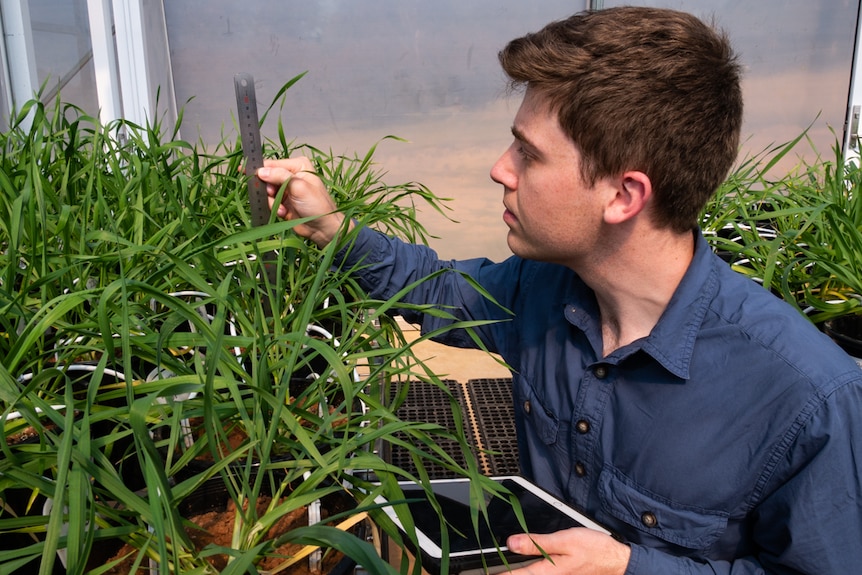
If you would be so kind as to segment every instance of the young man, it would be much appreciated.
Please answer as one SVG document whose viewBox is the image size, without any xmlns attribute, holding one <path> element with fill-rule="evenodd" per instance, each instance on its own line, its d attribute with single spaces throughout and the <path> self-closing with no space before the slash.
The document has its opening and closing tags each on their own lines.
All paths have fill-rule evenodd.
<svg viewBox="0 0 862 575">
<path fill-rule="evenodd" d="M 821 575 L 856 573 L 862 565 L 862 370 L 794 310 L 751 281 L 734 273 L 709 250 L 697 227 L 697 215 L 731 167 L 737 152 L 742 113 L 738 66 L 726 39 L 692 16 L 664 9 L 621 8 L 579 14 L 509 43 L 499 57 L 513 84 L 527 88 L 512 128 L 514 142 L 493 167 L 490 177 L 503 186 L 504 219 L 513 256 L 499 265 L 485 260 L 443 262 L 432 252 L 363 228 L 344 259 L 347 266 L 363 261 L 359 278 L 374 297 L 388 298 L 409 283 L 444 267 L 470 274 L 515 316 L 508 316 L 474 291 L 458 272 L 440 275 L 411 292 L 410 301 L 451 305 L 463 318 L 504 320 L 479 329 L 481 340 L 511 364 L 522 472 L 624 537 L 626 544 L 581 528 L 533 538 L 554 560 L 534 563 L 518 574 L 804 573 Z M 345 225 L 308 159 L 270 161 L 257 175 L 269 183 L 271 196 L 286 181 L 285 201 L 276 208 L 281 218 L 318 217 L 295 229 L 321 246 L 335 240 Z M 520 553 L 539 554 L 528 537 L 513 536 L 508 545 Z M 470 338 L 455 330 L 442 337 L 445 344 L 472 346 Z M 427 331 L 439 327 L 440 319 L 407 314 Z"/>
</svg>

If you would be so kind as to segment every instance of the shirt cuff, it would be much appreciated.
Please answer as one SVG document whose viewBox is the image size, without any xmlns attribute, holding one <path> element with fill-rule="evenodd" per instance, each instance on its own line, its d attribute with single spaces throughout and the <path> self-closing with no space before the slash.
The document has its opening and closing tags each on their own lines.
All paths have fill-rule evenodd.
<svg viewBox="0 0 862 575">
<path fill-rule="evenodd" d="M 358 229 L 354 239 L 347 241 L 336 253 L 334 258 L 336 263 L 345 264 L 349 267 L 358 264 L 365 256 L 373 251 L 376 246 L 375 241 L 378 234 L 373 230 L 364 226 Z M 359 224 L 354 221 L 354 223 L 358 228 Z"/>
</svg>

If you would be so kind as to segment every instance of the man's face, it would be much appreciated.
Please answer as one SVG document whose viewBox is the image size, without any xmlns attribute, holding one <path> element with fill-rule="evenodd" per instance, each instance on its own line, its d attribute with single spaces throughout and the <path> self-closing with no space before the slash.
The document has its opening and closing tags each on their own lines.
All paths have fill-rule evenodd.
<svg viewBox="0 0 862 575">
<path fill-rule="evenodd" d="M 598 238 L 601 225 L 601 193 L 583 183 L 580 172 L 581 158 L 579 151 L 563 131 L 555 114 L 551 110 L 544 97 L 533 89 L 528 88 L 513 124 L 514 141 L 491 169 L 491 178 L 504 187 L 504 221 L 509 228 L 507 242 L 513 253 L 524 258 L 559 263 L 577 269 L 583 257 L 587 257 Z M 605 186 L 606 182 L 599 182 L 597 186 Z"/>
</svg>

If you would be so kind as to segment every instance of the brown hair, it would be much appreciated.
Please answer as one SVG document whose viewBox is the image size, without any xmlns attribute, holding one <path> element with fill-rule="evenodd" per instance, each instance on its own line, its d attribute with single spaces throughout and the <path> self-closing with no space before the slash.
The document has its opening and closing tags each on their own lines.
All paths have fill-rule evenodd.
<svg viewBox="0 0 862 575">
<path fill-rule="evenodd" d="M 700 211 L 729 171 L 737 155 L 743 108 L 739 76 L 741 71 L 726 36 L 691 15 L 676 11 L 651 8 L 623 7 L 580 13 L 510 42 L 498 57 L 514 88 L 525 85 L 545 95 L 558 115 L 561 126 L 582 154 L 583 179 L 591 186 L 600 178 L 617 176 L 630 169 L 644 172 L 652 182 L 655 200 L 653 215 L 657 223 L 681 232 L 696 227 Z"/>
</svg>

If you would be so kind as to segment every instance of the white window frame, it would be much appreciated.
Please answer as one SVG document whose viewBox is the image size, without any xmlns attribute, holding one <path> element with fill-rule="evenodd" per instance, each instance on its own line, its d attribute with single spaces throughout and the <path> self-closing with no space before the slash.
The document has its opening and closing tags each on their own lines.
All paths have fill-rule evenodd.
<svg viewBox="0 0 862 575">
<path fill-rule="evenodd" d="M 113 13 L 110 0 L 88 0 L 87 4 L 93 56 L 100 121 L 105 124 L 122 117 L 123 108 L 121 98 L 120 80 L 114 43 L 114 31 Z"/>
<path fill-rule="evenodd" d="M 154 116 L 151 104 L 151 94 L 155 91 L 151 89 L 145 48 L 141 0 L 112 0 L 113 16 L 120 81 L 123 116 L 133 123 L 143 126 Z"/>
<path fill-rule="evenodd" d="M 862 113 L 862 71 L 860 67 L 862 63 L 862 28 L 862 0 L 860 0 L 857 12 L 857 25 L 848 99 L 847 115 L 845 119 L 843 149 L 845 159 L 854 161 L 860 159 L 860 139 L 862 139 L 862 121 L 860 117 Z"/>
<path fill-rule="evenodd" d="M 38 88 L 38 81 L 28 0 L 0 0 L 0 17 L 2 24 L 3 48 L 1 53 L 8 109 L 5 111 L 7 116 L 33 98 Z"/>
<path fill-rule="evenodd" d="M 155 119 L 157 87 L 152 78 L 171 78 L 169 57 L 165 57 L 167 69 L 153 70 L 148 60 L 148 48 L 161 49 L 160 42 L 164 41 L 164 53 L 169 54 L 167 46 L 167 31 L 162 0 L 87 0 L 87 5 L 100 120 L 104 124 L 123 118 L 142 126 Z M 7 107 L 2 112 L 6 117 L 34 97 L 39 88 L 28 0 L 0 0 L 0 56 Z M 173 97 L 173 85 L 161 93 L 166 98 L 162 103 L 170 122 L 177 118 L 176 102 L 167 100 Z M 145 30 L 147 14 L 151 25 L 161 30 Z"/>
</svg>

